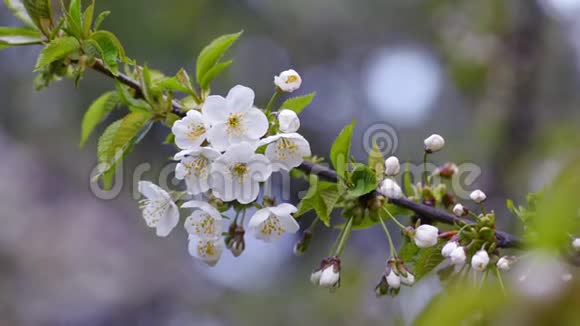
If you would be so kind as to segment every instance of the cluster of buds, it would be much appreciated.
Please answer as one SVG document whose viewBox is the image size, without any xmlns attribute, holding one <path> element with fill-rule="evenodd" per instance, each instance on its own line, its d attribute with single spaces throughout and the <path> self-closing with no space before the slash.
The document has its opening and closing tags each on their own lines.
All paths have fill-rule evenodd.
<svg viewBox="0 0 580 326">
<path fill-rule="evenodd" d="M 392 258 L 388 260 L 386 269 L 379 282 L 375 288 L 375 292 L 377 296 L 391 295 L 392 296 L 396 295 L 400 290 L 401 285 L 412 286 L 415 281 L 415 277 L 404 263 L 403 261 L 397 258 Z"/>
<path fill-rule="evenodd" d="M 328 257 L 322 260 L 319 268 L 314 271 L 311 275 L 310 280 L 313 284 L 324 288 L 333 289 L 340 287 L 340 277 L 341 263 L 340 258 L 335 256 L 336 257 Z"/>
</svg>

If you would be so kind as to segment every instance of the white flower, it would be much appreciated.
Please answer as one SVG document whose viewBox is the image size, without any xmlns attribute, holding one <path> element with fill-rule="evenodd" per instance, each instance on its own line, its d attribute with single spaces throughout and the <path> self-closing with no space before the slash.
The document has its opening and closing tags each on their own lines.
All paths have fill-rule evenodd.
<svg viewBox="0 0 580 326">
<path fill-rule="evenodd" d="M 433 134 L 424 140 L 425 150 L 425 151 L 429 153 L 433 153 L 439 151 L 444 147 L 445 143 L 445 142 L 444 138 L 437 134 Z"/>
<path fill-rule="evenodd" d="M 208 147 L 200 147 L 195 149 L 184 150 L 178 153 L 174 156 L 174 160 L 180 160 L 180 163 L 176 164 L 175 178 L 179 180 L 185 180 L 188 190 L 191 194 L 196 195 L 200 193 L 207 192 L 210 188 L 209 183 L 210 167 L 212 162 L 220 156 L 220 152 Z"/>
<path fill-rule="evenodd" d="M 207 133 L 207 137 L 213 147 L 220 151 L 226 150 L 230 145 L 244 142 L 255 142 L 266 133 L 269 126 L 267 118 L 263 112 L 253 106 L 253 103 L 255 95 L 252 89 L 239 85 L 237 85 L 230 90 L 226 98 L 219 96 L 212 95 L 207 98 L 202 108 L 203 115 L 211 125 L 210 129 Z"/>
<path fill-rule="evenodd" d="M 394 181 L 390 179 L 386 179 L 381 182 L 379 189 L 377 191 L 382 195 L 388 198 L 393 198 L 395 199 L 403 197 L 403 194 L 401 189 L 399 185 Z"/>
<path fill-rule="evenodd" d="M 172 132 L 175 136 L 175 144 L 182 149 L 193 149 L 200 146 L 206 138 L 207 131 L 209 130 L 209 125 L 205 120 L 201 113 L 195 110 L 189 110 L 185 117 L 175 122 L 172 127 Z"/>
<path fill-rule="evenodd" d="M 407 276 L 406 277 L 402 276 L 400 276 L 400 279 L 402 283 L 408 286 L 410 286 L 414 284 L 415 280 L 415 278 L 413 274 L 409 272 L 407 272 Z"/>
<path fill-rule="evenodd" d="M 413 238 L 416 245 L 420 248 L 426 248 L 431 247 L 437 244 L 438 238 L 438 229 L 431 225 L 420 225 L 416 230 Z"/>
<path fill-rule="evenodd" d="M 390 176 L 396 176 L 400 171 L 400 166 L 398 158 L 394 156 L 391 156 L 385 160 L 385 172 L 384 170 L 385 175 Z"/>
<path fill-rule="evenodd" d="M 193 236 L 203 239 L 216 239 L 221 237 L 223 227 L 222 223 L 223 219 L 219 211 L 207 202 L 191 200 L 185 203 L 180 207 L 185 208 L 193 208 L 197 209 L 185 221 L 184 226 L 188 233 Z"/>
<path fill-rule="evenodd" d="M 462 205 L 458 203 L 453 208 L 453 212 L 455 215 L 460 217 L 464 215 L 465 214 L 465 210 L 463 206 L 464 205 Z"/>
<path fill-rule="evenodd" d="M 441 254 L 444 257 L 450 257 L 451 254 L 456 248 L 457 250 L 458 244 L 459 246 L 458 242 L 454 241 L 450 241 L 446 243 L 442 249 Z"/>
<path fill-rule="evenodd" d="M 225 247 L 225 243 L 223 239 L 224 238 L 203 239 L 196 236 L 189 235 L 189 241 L 188 250 L 191 256 L 201 260 L 210 266 L 215 266 L 219 260 L 223 252 Z"/>
<path fill-rule="evenodd" d="M 320 279 L 322 274 L 322 270 L 317 270 L 311 274 L 310 279 L 311 283 L 318 286 L 320 283 Z"/>
<path fill-rule="evenodd" d="M 292 69 L 281 72 L 279 76 L 274 76 L 274 84 L 281 90 L 285 92 L 292 92 L 300 88 L 302 80 L 299 74 L 294 70 Z"/>
<path fill-rule="evenodd" d="M 152 228 L 156 228 L 156 232 L 157 236 L 164 237 L 168 235 L 171 231 L 179 222 L 179 210 L 168 192 L 156 185 L 148 181 L 140 181 L 138 184 L 138 191 L 147 198 L 140 202 L 143 212 L 143 216 L 148 226 Z"/>
<path fill-rule="evenodd" d="M 503 271 L 509 271 L 513 262 L 513 258 L 511 257 L 504 256 L 499 259 L 496 265 L 498 269 L 502 270 Z"/>
<path fill-rule="evenodd" d="M 322 269 L 319 281 L 319 286 L 327 288 L 332 288 L 337 286 L 340 280 L 340 270 L 338 266 L 334 264 L 331 264 Z"/>
<path fill-rule="evenodd" d="M 486 196 L 485 193 L 478 189 L 478 190 L 473 191 L 470 195 L 470 197 L 474 202 L 479 203 L 480 203 L 486 200 Z"/>
<path fill-rule="evenodd" d="M 484 250 L 480 250 L 472 257 L 471 261 L 471 265 L 474 270 L 481 271 L 481 272 L 485 270 L 490 260 L 488 253 Z"/>
<path fill-rule="evenodd" d="M 579 251 L 580 251 L 580 238 L 574 238 L 572 242 L 572 246 L 574 250 Z"/>
<path fill-rule="evenodd" d="M 269 144 L 266 149 L 265 156 L 272 162 L 272 171 L 275 172 L 281 170 L 288 171 L 295 167 L 299 166 L 304 161 L 304 157 L 311 156 L 311 151 L 309 143 L 305 138 L 297 133 L 283 133 L 273 136 L 267 137 L 260 141 L 259 146 Z"/>
<path fill-rule="evenodd" d="M 285 203 L 274 207 L 267 207 L 256 211 L 250 220 L 248 225 L 249 231 L 253 233 L 256 238 L 269 242 L 280 238 L 284 232 L 295 233 L 299 230 L 299 225 L 291 214 L 295 213 L 298 209 L 296 207 L 290 204 Z"/>
<path fill-rule="evenodd" d="M 297 115 L 294 111 L 285 109 L 278 112 L 278 119 L 280 130 L 285 133 L 293 133 L 297 131 L 300 127 L 300 121 Z"/>
<path fill-rule="evenodd" d="M 452 251 L 449 257 L 453 265 L 457 265 L 461 266 L 461 265 L 465 264 L 466 259 L 466 255 L 465 248 L 463 247 L 457 247 L 456 249 Z"/>
<path fill-rule="evenodd" d="M 401 279 L 391 268 L 391 270 L 387 276 L 386 278 L 388 286 L 396 289 L 400 287 L 401 283 Z"/>
<path fill-rule="evenodd" d="M 270 161 L 263 155 L 259 154 L 255 154 L 255 146 L 247 143 L 241 143 L 236 145 L 232 145 L 227 152 L 217 159 L 212 165 L 210 179 L 210 185 L 216 197 L 226 202 L 236 200 L 243 204 L 249 203 L 255 200 L 259 194 L 259 183 L 267 180 L 270 176 L 272 172 Z"/>
</svg>

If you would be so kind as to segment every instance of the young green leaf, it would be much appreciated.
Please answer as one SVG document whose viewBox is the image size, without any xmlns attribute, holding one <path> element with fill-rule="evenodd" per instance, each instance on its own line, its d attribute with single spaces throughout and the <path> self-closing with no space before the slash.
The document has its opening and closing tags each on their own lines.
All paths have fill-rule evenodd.
<svg viewBox="0 0 580 326">
<path fill-rule="evenodd" d="M 97 155 L 99 163 L 102 167 L 100 171 L 101 175 L 115 168 L 116 164 L 123 158 L 129 148 L 134 144 L 134 140 L 139 138 L 140 131 L 148 124 L 152 115 L 150 113 L 138 111 L 130 113 L 123 118 L 111 124 L 105 131 L 99 139 Z"/>
<path fill-rule="evenodd" d="M 84 38 L 88 38 L 90 36 L 94 17 L 94 13 L 95 5 L 94 0 L 90 3 L 92 4 L 88 6 L 83 15 L 83 36 Z"/>
<path fill-rule="evenodd" d="M 102 23 L 105 19 L 105 18 L 109 16 L 111 12 L 109 11 L 102 11 L 97 17 L 94 24 L 94 30 L 97 31 L 98 31 Z"/>
<path fill-rule="evenodd" d="M 21 45 L 38 44 L 42 42 L 42 36 L 38 30 L 26 27 L 0 27 L 0 45 L 10 45 L 8 46 Z"/>
<path fill-rule="evenodd" d="M 50 35 L 50 28 L 52 24 L 52 13 L 51 0 L 23 0 L 22 3 L 28 14 L 31 19 L 38 28 L 46 35 Z M 14 1 L 11 2 L 14 3 Z"/>
<path fill-rule="evenodd" d="M 112 33 L 108 31 L 101 30 L 94 32 L 90 37 L 94 39 L 103 47 L 110 48 L 115 48 L 117 54 L 122 61 L 127 62 L 130 60 L 126 56 L 126 52 L 119 39 Z M 113 50 L 108 50 L 111 51 Z"/>
<path fill-rule="evenodd" d="M 369 152 L 368 163 L 369 167 L 374 171 L 377 176 L 381 176 L 384 172 L 385 168 L 385 159 L 382 152 L 376 142 L 376 139 L 373 139 L 373 144 L 370 154 Z"/>
<path fill-rule="evenodd" d="M 352 186 L 348 190 L 349 194 L 354 197 L 360 197 L 373 191 L 377 188 L 379 182 L 376 175 L 374 171 L 366 165 L 361 164 L 356 166 L 351 175 L 350 179 Z"/>
<path fill-rule="evenodd" d="M 200 87 L 203 89 L 207 89 L 213 80 L 221 74 L 226 68 L 230 66 L 233 62 L 234 61 L 230 60 L 228 61 L 222 62 L 215 65 L 205 74 L 203 78 L 200 82 Z"/>
<path fill-rule="evenodd" d="M 225 35 L 219 37 L 214 40 L 207 46 L 201 51 L 198 57 L 196 65 L 196 78 L 199 84 L 203 81 L 206 75 L 218 62 L 223 55 L 240 36 L 241 36 L 242 32 L 237 33 Z"/>
<path fill-rule="evenodd" d="M 351 124 L 347 125 L 341 132 L 336 139 L 331 148 L 330 157 L 332 163 L 339 177 L 340 178 L 345 179 L 348 166 L 348 162 L 350 155 L 351 140 L 353 131 L 356 122 L 354 119 Z"/>
<path fill-rule="evenodd" d="M 103 119 L 116 105 L 120 103 L 120 97 L 116 91 L 112 91 L 101 95 L 98 99 L 94 101 L 86 112 L 82 121 L 81 136 L 80 147 L 83 147 L 86 141 L 94 129 Z"/>
<path fill-rule="evenodd" d="M 418 253 L 414 260 L 414 265 L 413 263 L 414 270 L 415 280 L 418 281 L 425 276 L 435 269 L 445 258 L 441 255 L 441 250 L 445 242 L 440 240 L 437 245 L 427 248 L 421 249 Z"/>
<path fill-rule="evenodd" d="M 405 170 L 403 173 L 403 191 L 407 197 L 415 196 L 414 195 L 414 191 L 411 172 L 410 171 L 410 166 L 409 162 L 406 162 L 405 166 Z"/>
<path fill-rule="evenodd" d="M 123 103 L 131 108 L 135 108 L 146 111 L 151 109 L 150 105 L 146 102 L 140 99 L 135 99 L 130 93 L 128 89 L 122 84 L 118 81 L 116 81 L 116 85 L 117 91 L 120 96 L 121 100 Z"/>
<path fill-rule="evenodd" d="M 59 38 L 52 41 L 42 50 L 38 58 L 35 70 L 39 69 L 50 64 L 55 61 L 65 57 L 70 54 L 80 49 L 80 43 L 73 37 L 62 37 L 64 38 Z"/>
<path fill-rule="evenodd" d="M 37 27 L 28 13 L 24 5 L 22 0 L 4 0 L 5 5 L 13 12 L 14 16 L 15 16 L 27 25 L 36 29 Z"/>
<path fill-rule="evenodd" d="M 74 23 L 80 27 L 82 27 L 82 25 L 81 0 L 71 0 L 69 7 L 69 14 L 71 19 Z"/>
<path fill-rule="evenodd" d="M 296 114 L 300 114 L 312 101 L 314 98 L 316 94 L 316 92 L 312 92 L 312 93 L 302 96 L 295 97 L 287 99 L 280 107 L 280 109 L 286 109 L 294 111 Z"/>
<path fill-rule="evenodd" d="M 301 216 L 310 210 L 314 209 L 317 215 L 326 226 L 330 226 L 330 216 L 340 196 L 337 185 L 334 183 L 320 181 L 316 178 L 313 178 L 314 180 L 306 195 L 301 201 L 298 206 L 298 211 L 295 216 Z"/>
<path fill-rule="evenodd" d="M 102 51 L 101 56 L 106 66 L 114 75 L 118 75 L 118 65 L 119 49 L 114 41 L 110 37 L 107 33 L 100 32 L 96 32 L 91 35 L 91 39 L 96 41 L 98 43 L 101 50 Z"/>
</svg>

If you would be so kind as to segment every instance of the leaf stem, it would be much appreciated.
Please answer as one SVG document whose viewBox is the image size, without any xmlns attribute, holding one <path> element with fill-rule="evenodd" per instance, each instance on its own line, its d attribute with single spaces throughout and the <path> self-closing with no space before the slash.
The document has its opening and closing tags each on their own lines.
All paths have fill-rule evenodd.
<svg viewBox="0 0 580 326">
<path fill-rule="evenodd" d="M 398 226 L 403 230 L 405 230 L 407 228 L 395 218 L 386 207 L 383 207 L 383 210 L 390 216 L 391 220 L 393 220 L 397 226 Z"/>
<path fill-rule="evenodd" d="M 387 236 L 390 248 L 390 255 L 391 257 L 395 257 L 396 255 L 394 247 L 394 243 L 392 239 L 391 235 L 382 217 L 379 214 L 379 219 L 381 223 L 382 227 L 384 231 Z"/>
<path fill-rule="evenodd" d="M 354 217 L 350 217 L 340 237 L 340 238 L 336 252 L 334 256 L 340 257 L 341 256 L 343 251 L 350 236 L 354 219 Z"/>
<path fill-rule="evenodd" d="M 498 281 L 502 290 L 503 294 L 507 296 L 506 291 L 501 273 L 498 268 L 495 268 L 495 272 L 498 279 Z"/>
<path fill-rule="evenodd" d="M 279 95 L 280 94 L 278 90 L 276 90 L 270 99 L 266 107 L 265 112 L 267 114 L 269 114 L 272 110 L 272 108 L 275 102 Z"/>
<path fill-rule="evenodd" d="M 424 169 L 423 174 L 424 184 L 427 186 L 429 186 L 428 172 L 427 167 L 427 162 L 428 154 L 429 154 L 426 150 L 424 153 L 423 161 L 423 165 Z"/>
</svg>

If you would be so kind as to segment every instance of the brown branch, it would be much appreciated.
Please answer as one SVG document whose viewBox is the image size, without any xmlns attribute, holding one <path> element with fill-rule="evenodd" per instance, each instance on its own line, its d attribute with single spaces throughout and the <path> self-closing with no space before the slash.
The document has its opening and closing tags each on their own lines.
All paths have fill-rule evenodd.
<svg viewBox="0 0 580 326">
<path fill-rule="evenodd" d="M 447 224 L 453 224 L 465 221 L 443 210 L 412 201 L 405 198 L 388 200 L 395 205 L 411 210 L 419 216 L 431 220 Z M 123 74 L 114 75 L 111 71 L 106 68 L 101 61 L 97 60 L 92 68 L 104 75 L 114 79 L 133 89 L 137 98 L 143 98 L 143 90 L 138 82 Z M 310 162 L 304 162 L 297 168 L 308 174 L 314 174 L 324 180 L 334 182 L 338 182 L 336 171 L 324 166 Z M 496 233 L 496 238 L 498 242 L 498 246 L 504 248 L 520 248 L 524 245 L 519 238 L 508 233 L 498 230 Z M 177 102 L 173 100 L 172 108 L 172 112 L 181 117 L 185 116 L 185 109 Z"/>
</svg>

